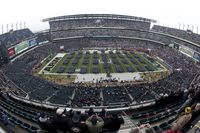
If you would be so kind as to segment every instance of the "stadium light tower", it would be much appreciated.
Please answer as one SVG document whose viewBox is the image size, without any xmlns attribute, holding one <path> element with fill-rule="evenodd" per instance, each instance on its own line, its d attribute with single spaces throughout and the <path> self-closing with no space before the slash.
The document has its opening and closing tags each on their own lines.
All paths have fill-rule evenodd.
<svg viewBox="0 0 200 133">
<path fill-rule="evenodd" d="M 24 30 L 26 27 L 26 23 L 24 21 Z"/>
<path fill-rule="evenodd" d="M 4 30 L 4 26 L 3 25 L 1 27 L 2 33 L 3 35 Z"/>
<path fill-rule="evenodd" d="M 9 30 L 9 24 L 6 25 L 7 33 Z"/>
<path fill-rule="evenodd" d="M 22 22 L 20 22 L 20 29 L 22 29 Z"/>
<path fill-rule="evenodd" d="M 193 24 L 192 27 L 192 33 L 194 29 L 194 28 Z"/>
<path fill-rule="evenodd" d="M 16 23 L 16 30 L 18 30 L 18 23 Z"/>
</svg>

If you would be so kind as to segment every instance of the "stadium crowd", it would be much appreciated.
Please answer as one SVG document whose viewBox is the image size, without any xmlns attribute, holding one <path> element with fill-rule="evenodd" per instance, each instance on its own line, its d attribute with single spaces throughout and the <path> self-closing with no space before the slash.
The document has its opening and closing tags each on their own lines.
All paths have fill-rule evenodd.
<svg viewBox="0 0 200 133">
<path fill-rule="evenodd" d="M 80 111 L 73 111 L 72 109 L 68 108 L 58 108 L 56 111 L 56 115 L 51 117 L 48 116 L 44 114 L 40 114 L 38 121 L 39 125 L 42 130 L 48 131 L 48 133 L 57 133 L 57 129 L 58 130 L 64 133 L 99 133 L 103 132 L 116 133 L 120 128 L 121 124 L 124 124 L 124 119 L 116 114 L 111 114 L 113 115 L 107 114 L 106 109 L 102 109 L 102 111 L 98 113 L 94 112 L 93 108 L 90 108 L 88 112 L 83 111 L 79 112 Z"/>
<path fill-rule="evenodd" d="M 150 100 L 152 100 L 158 97 L 163 94 L 168 95 L 173 91 L 179 89 L 183 90 L 189 86 L 195 76 L 195 75 L 199 73 L 199 69 L 194 65 L 193 61 L 184 55 L 171 48 L 159 46 L 150 43 L 148 44 L 143 44 L 140 42 L 132 44 L 127 40 L 122 40 L 125 42 L 125 46 L 130 49 L 137 49 L 142 48 L 151 49 L 151 53 L 155 56 L 157 56 L 164 60 L 173 70 L 173 73 L 167 77 L 158 81 L 154 83 L 148 84 L 135 85 L 133 86 L 129 85 L 125 82 L 113 87 L 106 87 L 106 84 L 102 84 L 103 86 L 96 88 L 96 86 L 88 84 L 84 88 L 85 84 L 77 86 L 73 85 L 69 86 L 56 85 L 55 83 L 43 80 L 43 79 L 38 77 L 32 76 L 32 72 L 41 64 L 39 64 L 46 56 L 59 52 L 59 46 L 55 44 L 49 43 L 39 47 L 25 54 L 11 64 L 4 68 L 5 75 L 9 77 L 17 86 L 21 88 L 27 93 L 29 93 L 29 98 L 41 101 L 49 100 L 50 102 L 59 104 L 63 104 L 67 103 L 71 101 L 72 106 L 88 106 L 91 104 L 96 106 L 114 104 L 112 103 L 124 104 L 122 105 L 131 104 L 135 100 L 139 102 Z M 102 46 L 110 41 L 110 40 L 103 42 L 101 39 Z M 134 89 L 138 89 L 137 94 L 135 93 Z M 63 45 L 67 48 L 68 48 L 68 45 Z M 72 98 L 73 93 L 76 95 Z M 98 39 L 94 42 L 98 43 Z M 88 86 L 91 89 L 87 89 Z M 93 43 L 94 41 L 90 42 Z"/>
<path fill-rule="evenodd" d="M 171 130 L 177 132 L 186 132 L 190 129 L 193 128 L 197 121 L 199 121 L 200 111 L 200 87 L 198 84 L 195 88 L 194 85 L 194 83 L 190 89 L 186 89 L 183 94 L 183 103 L 179 109 L 175 120 L 171 125 Z"/>
<path fill-rule="evenodd" d="M 118 27 L 117 28 L 109 27 L 92 27 L 94 28 L 89 27 L 77 29 L 66 30 L 59 30 L 51 33 L 52 35 L 52 39 L 54 40 L 59 40 L 65 38 L 67 39 L 64 42 L 63 40 L 59 41 L 58 41 L 60 45 L 61 42 L 67 43 L 68 39 L 73 39 L 77 38 L 83 42 L 84 45 L 84 39 L 80 39 L 80 37 L 84 38 L 89 37 L 87 38 L 96 37 L 103 37 L 107 39 L 107 40 L 114 38 L 126 37 L 131 38 L 138 38 L 147 39 L 160 42 L 164 44 L 172 44 L 175 42 L 182 45 L 187 46 L 197 51 L 199 51 L 200 49 L 199 47 L 196 47 L 190 44 L 186 41 L 180 39 L 175 36 L 166 35 L 159 32 L 155 32 L 155 30 L 142 30 L 126 29 L 122 29 Z M 112 43 L 111 41 L 111 44 L 116 44 L 113 42 L 119 43 L 115 38 Z M 92 44 L 93 46 L 96 45 L 103 45 L 100 43 L 96 43 L 98 44 Z M 121 43 L 122 47 L 125 45 Z M 104 45 L 107 47 L 108 47 L 108 45 Z M 101 42 L 104 42 L 104 38 L 103 41 Z M 192 39 L 193 38 L 189 39 L 192 40 Z"/>
<path fill-rule="evenodd" d="M 50 27 L 53 32 L 56 31 L 60 31 L 83 28 L 93 27 L 114 27 L 123 28 L 138 29 L 149 30 L 150 24 L 150 22 L 136 21 L 130 20 L 126 20 L 108 19 L 76 19 L 72 19 L 74 20 L 70 20 L 64 21 L 66 20 L 60 21 L 54 21 L 50 23 Z"/>
<path fill-rule="evenodd" d="M 184 30 L 173 28 L 163 26 L 155 25 L 154 25 L 152 29 L 154 31 L 165 33 L 171 35 L 185 39 L 199 44 L 200 40 L 200 35 L 195 33 L 192 33 L 194 32 L 189 29 L 193 29 L 191 28 L 186 30 L 186 31 Z"/>
</svg>

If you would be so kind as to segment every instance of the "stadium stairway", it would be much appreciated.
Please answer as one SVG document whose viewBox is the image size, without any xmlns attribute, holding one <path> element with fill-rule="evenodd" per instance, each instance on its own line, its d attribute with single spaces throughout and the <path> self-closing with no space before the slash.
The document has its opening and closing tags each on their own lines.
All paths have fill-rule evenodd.
<svg viewBox="0 0 200 133">
<path fill-rule="evenodd" d="M 124 118 L 124 123 L 121 127 L 120 129 L 126 129 L 130 128 L 137 127 L 138 122 L 130 119 L 128 116 L 122 116 L 123 120 Z"/>
</svg>

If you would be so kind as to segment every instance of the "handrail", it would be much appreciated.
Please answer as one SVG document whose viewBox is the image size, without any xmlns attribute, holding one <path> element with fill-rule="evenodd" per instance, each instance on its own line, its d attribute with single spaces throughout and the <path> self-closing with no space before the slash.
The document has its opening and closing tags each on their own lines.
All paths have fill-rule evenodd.
<svg viewBox="0 0 200 133">
<path fill-rule="evenodd" d="M 23 97 L 18 96 L 12 93 L 8 93 L 9 96 L 16 100 L 29 104 L 36 106 L 52 109 L 55 109 L 59 107 L 66 107 L 66 105 L 58 104 L 47 103 L 46 101 L 46 103 L 34 100 L 27 99 Z M 110 108 L 110 106 L 102 106 L 92 107 L 94 108 L 96 112 L 100 112 L 102 108 L 106 108 L 107 110 L 107 111 L 111 112 L 115 111 L 119 111 L 132 109 L 144 107 L 151 106 L 155 104 L 155 101 L 145 101 L 147 102 L 137 104 L 133 104 L 129 106 L 125 107 L 120 107 Z M 71 108 L 76 111 L 88 110 L 90 107 L 89 105 L 88 107 L 84 106 L 86 107 L 83 107 Z"/>
</svg>

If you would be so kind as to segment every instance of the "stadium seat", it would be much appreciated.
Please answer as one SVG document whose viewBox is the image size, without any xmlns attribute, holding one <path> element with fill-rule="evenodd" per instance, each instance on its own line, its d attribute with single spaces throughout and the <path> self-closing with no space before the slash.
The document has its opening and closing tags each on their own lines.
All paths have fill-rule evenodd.
<svg viewBox="0 0 200 133">
<path fill-rule="evenodd" d="M 169 129 L 170 125 L 166 122 L 159 125 L 160 128 L 165 130 Z"/>
</svg>

